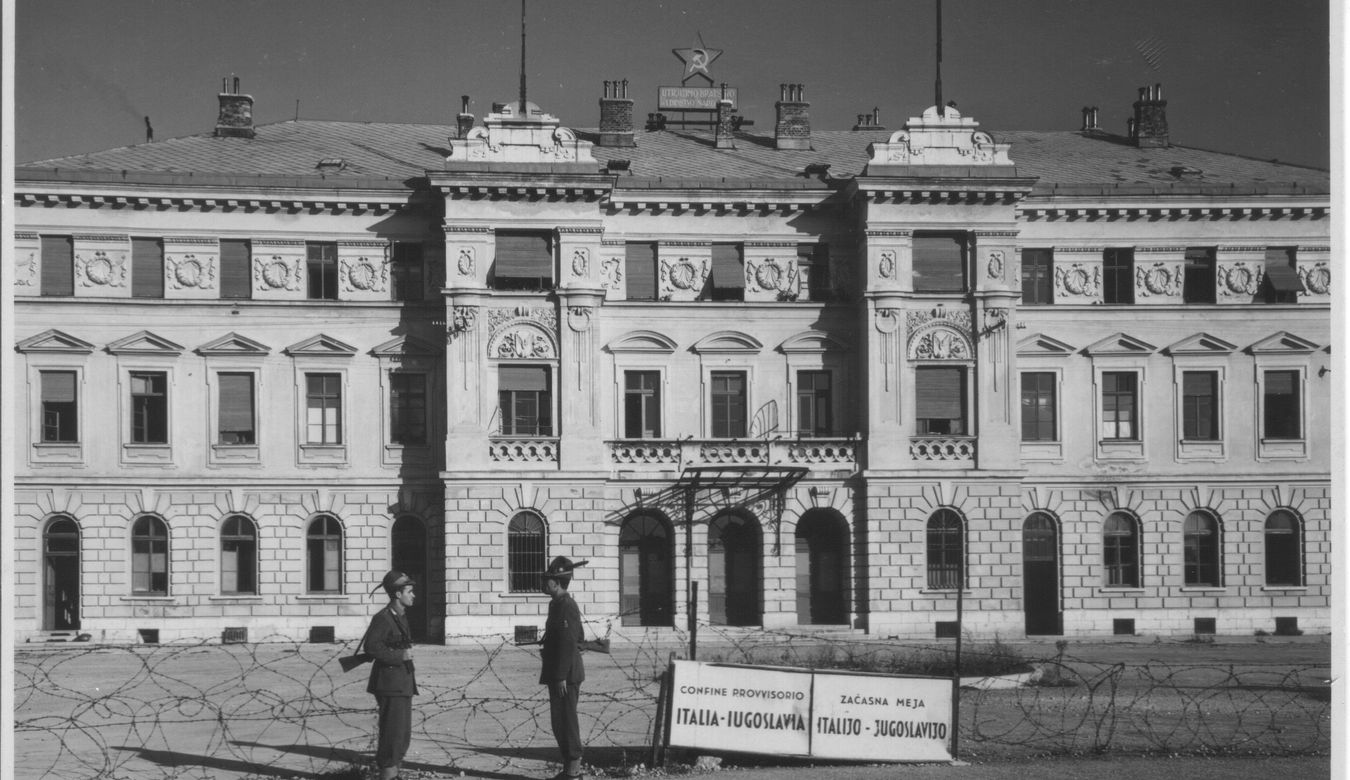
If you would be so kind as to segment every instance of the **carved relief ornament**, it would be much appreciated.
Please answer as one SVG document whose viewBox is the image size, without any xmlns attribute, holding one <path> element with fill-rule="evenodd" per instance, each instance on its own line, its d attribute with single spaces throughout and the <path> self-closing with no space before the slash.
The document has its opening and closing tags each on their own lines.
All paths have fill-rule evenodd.
<svg viewBox="0 0 1350 780">
<path fill-rule="evenodd" d="M 1226 297 L 1255 295 L 1259 288 L 1264 275 L 1262 269 L 1250 267 L 1245 263 L 1240 261 L 1230 265 L 1226 264 L 1219 265 L 1216 273 L 1219 293 Z"/>
<path fill-rule="evenodd" d="M 1325 295 L 1330 293 L 1330 270 L 1326 261 L 1320 261 L 1311 266 L 1299 266 L 1297 272 L 1306 292 L 1312 294 Z"/>
<path fill-rule="evenodd" d="M 166 256 L 166 278 L 172 289 L 184 289 L 189 288 L 210 289 L 214 286 L 215 264 L 211 258 L 199 258 L 192 253 L 180 257 Z"/>
<path fill-rule="evenodd" d="M 255 263 L 254 270 L 255 279 L 261 287 L 277 290 L 284 290 L 294 291 L 299 289 L 300 283 L 300 258 L 285 258 L 279 255 L 274 255 Z"/>
<path fill-rule="evenodd" d="M 1090 268 L 1080 263 L 1073 263 L 1067 267 L 1057 266 L 1054 271 L 1055 294 L 1061 297 L 1073 296 L 1096 297 L 1099 293 L 1101 285 L 1101 268 L 1095 265 Z"/>
<path fill-rule="evenodd" d="M 125 287 L 127 282 L 126 252 L 109 253 L 103 250 L 97 250 L 91 253 L 77 253 L 75 257 L 76 275 L 80 282 L 81 287 Z"/>
</svg>

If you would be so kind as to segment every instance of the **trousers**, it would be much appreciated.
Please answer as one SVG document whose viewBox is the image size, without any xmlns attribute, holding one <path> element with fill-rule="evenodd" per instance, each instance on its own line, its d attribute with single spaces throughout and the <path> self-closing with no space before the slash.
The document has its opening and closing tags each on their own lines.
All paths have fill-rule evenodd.
<svg viewBox="0 0 1350 780">
<path fill-rule="evenodd" d="M 378 718 L 378 733 L 377 748 L 375 757 L 377 766 L 383 768 L 394 766 L 401 762 L 410 745 L 411 733 L 411 696 L 377 696 Z"/>
<path fill-rule="evenodd" d="M 582 757 L 582 749 L 577 711 L 580 688 L 579 684 L 568 683 L 566 696 L 559 696 L 553 685 L 549 685 L 551 723 L 553 732 L 565 763 L 578 765 Z"/>
</svg>

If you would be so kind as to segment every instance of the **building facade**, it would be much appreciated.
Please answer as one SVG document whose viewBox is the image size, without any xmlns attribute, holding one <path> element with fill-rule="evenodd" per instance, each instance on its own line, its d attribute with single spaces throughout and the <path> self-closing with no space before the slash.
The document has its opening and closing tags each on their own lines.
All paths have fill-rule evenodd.
<svg viewBox="0 0 1350 780">
<path fill-rule="evenodd" d="M 578 575 L 583 613 L 614 631 L 672 637 L 691 623 L 924 638 L 954 634 L 959 591 L 965 632 L 1009 636 L 1329 631 L 1330 567 L 1330 186 L 1327 172 L 1172 145 L 1160 88 L 1141 89 L 1128 135 L 1107 133 L 1088 110 L 1078 131 L 988 133 L 952 108 L 932 107 L 891 133 L 873 117 L 853 131 L 813 132 L 801 85 L 784 85 L 773 133 L 742 133 L 723 104 L 710 131 L 633 124 L 633 100 L 607 83 L 597 131 L 571 130 L 530 102 L 498 104 L 481 120 L 462 110 L 453 127 L 300 121 L 258 126 L 237 84 L 223 92 L 213 133 L 19 166 L 15 179 L 16 633 L 25 639 L 84 633 L 99 641 L 357 637 L 381 573 L 400 567 L 422 584 L 414 631 L 431 642 L 536 629 L 547 612 L 537 575 L 555 554 L 590 562 Z"/>
</svg>

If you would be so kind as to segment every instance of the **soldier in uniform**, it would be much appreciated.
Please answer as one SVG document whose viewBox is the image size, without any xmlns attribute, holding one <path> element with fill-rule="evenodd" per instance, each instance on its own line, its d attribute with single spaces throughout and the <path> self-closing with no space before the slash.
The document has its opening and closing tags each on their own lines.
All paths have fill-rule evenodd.
<svg viewBox="0 0 1350 780">
<path fill-rule="evenodd" d="M 552 730 L 562 755 L 564 769 L 551 780 L 574 780 L 584 777 L 581 766 L 582 750 L 577 711 L 580 685 L 585 679 L 581 650 L 584 634 L 579 608 L 568 591 L 573 571 L 588 562 L 574 562 L 562 556 L 554 558 L 543 575 L 543 591 L 551 597 L 541 651 L 542 667 L 539 682 L 548 687 Z"/>
<path fill-rule="evenodd" d="M 375 696 L 378 709 L 378 737 L 376 757 L 380 780 L 399 780 L 400 764 L 410 744 L 411 734 L 411 697 L 418 693 L 412 656 L 411 632 L 405 614 L 414 601 L 414 581 L 404 573 L 390 570 L 384 577 L 380 586 L 389 596 L 389 605 L 374 616 L 362 642 L 366 651 L 374 659 L 367 690 Z"/>
</svg>

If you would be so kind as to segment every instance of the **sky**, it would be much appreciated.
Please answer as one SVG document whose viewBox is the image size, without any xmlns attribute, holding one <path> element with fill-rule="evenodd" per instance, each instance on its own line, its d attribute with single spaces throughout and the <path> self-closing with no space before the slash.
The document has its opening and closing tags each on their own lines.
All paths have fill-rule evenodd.
<svg viewBox="0 0 1350 780">
<path fill-rule="evenodd" d="M 463 94 L 480 118 L 498 101 L 515 100 L 520 86 L 521 2 L 513 0 L 15 0 L 14 158 L 18 163 L 142 143 L 148 116 L 157 140 L 208 132 L 214 127 L 222 78 L 238 75 L 259 124 L 295 119 L 453 124 Z M 1324 168 L 1331 166 L 1328 0 L 946 0 L 942 9 L 942 96 L 997 137 L 999 130 L 1077 130 L 1084 106 L 1097 106 L 1102 128 L 1123 134 L 1140 86 L 1162 83 L 1172 143 Z M 526 0 L 528 98 L 575 129 L 596 127 L 603 80 L 627 80 L 639 122 L 656 109 L 657 87 L 679 85 L 685 69 L 672 50 L 702 45 L 723 52 L 708 70 L 715 80 L 739 89 L 739 113 L 771 132 L 780 83 L 803 83 L 814 129 L 849 129 L 859 114 L 879 109 L 881 123 L 892 130 L 934 103 L 936 0 Z"/>
</svg>

